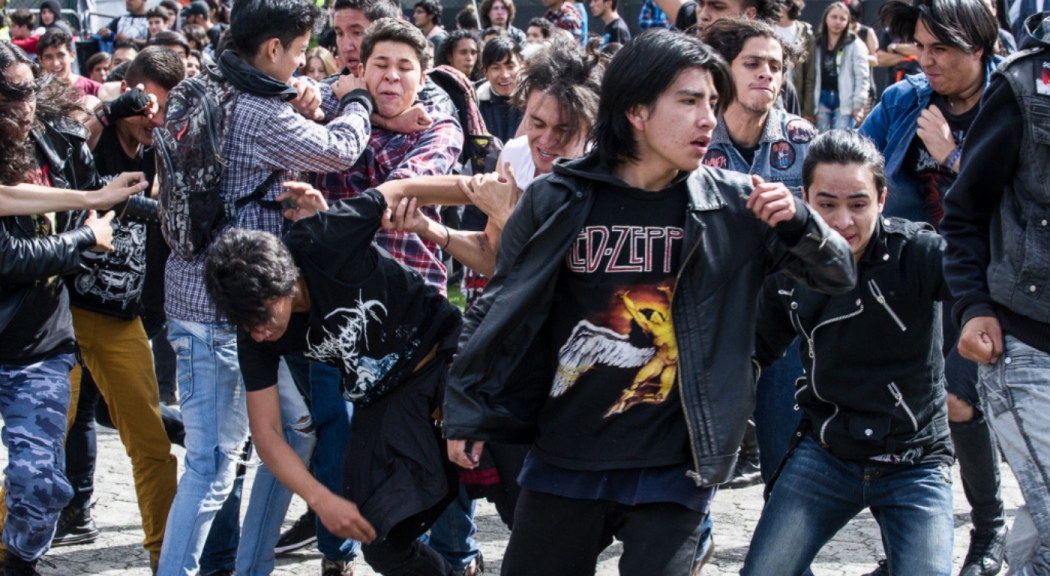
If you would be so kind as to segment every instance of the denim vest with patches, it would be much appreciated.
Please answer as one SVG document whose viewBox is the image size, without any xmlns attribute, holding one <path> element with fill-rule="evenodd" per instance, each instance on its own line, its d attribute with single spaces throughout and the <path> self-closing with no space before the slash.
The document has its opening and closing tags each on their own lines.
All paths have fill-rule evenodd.
<svg viewBox="0 0 1050 576">
<path fill-rule="evenodd" d="M 991 254 L 987 275 L 991 297 L 995 302 L 1029 318 L 1045 323 L 1050 322 L 1050 50 L 1044 47 L 1020 52 L 1007 59 L 995 72 L 1008 82 L 1017 100 L 1024 119 L 1021 152 L 1012 180 L 1006 187 L 991 224 L 990 244 Z"/>
<path fill-rule="evenodd" d="M 797 196 L 801 198 L 802 178 L 802 166 L 809 143 L 817 134 L 815 127 L 807 120 L 773 107 L 768 115 L 753 162 L 749 165 L 735 147 L 729 135 L 723 115 L 719 115 L 718 123 L 712 135 L 712 141 L 702 163 L 708 166 L 748 174 L 758 175 L 768 182 L 781 182 Z"/>
</svg>

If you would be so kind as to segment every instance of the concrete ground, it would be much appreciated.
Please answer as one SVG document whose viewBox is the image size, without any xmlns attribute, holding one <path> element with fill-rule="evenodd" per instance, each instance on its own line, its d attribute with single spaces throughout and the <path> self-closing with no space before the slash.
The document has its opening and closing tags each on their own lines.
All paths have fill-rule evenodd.
<svg viewBox="0 0 1050 576">
<path fill-rule="evenodd" d="M 142 534 L 129 461 L 116 433 L 100 427 L 98 437 L 99 453 L 95 496 L 94 517 L 102 534 L 94 544 L 53 549 L 46 555 L 39 568 L 42 574 L 67 576 L 88 574 L 109 575 L 148 576 L 148 556 L 141 547 Z M 741 565 L 762 507 L 762 486 L 739 490 L 723 490 L 716 497 L 713 508 L 716 550 L 713 562 L 703 569 L 704 576 L 736 574 Z M 848 525 L 819 555 L 813 567 L 818 576 L 865 574 L 873 569 L 882 549 L 878 528 L 872 516 L 865 512 Z M 479 531 L 477 538 L 484 555 L 487 574 L 498 574 L 509 533 L 499 519 L 494 507 L 486 502 L 479 502 L 477 516 Z M 956 570 L 960 567 L 969 543 L 969 514 L 956 469 L 954 486 L 955 504 L 955 540 L 954 559 Z M 311 547 L 279 561 L 274 574 L 282 576 L 320 575 L 320 554 Z M 1010 522 L 1023 500 L 1013 475 L 1003 464 L 1003 493 Z M 620 543 L 614 543 L 602 556 L 597 575 L 612 576 L 617 574 L 617 560 L 621 550 Z M 288 526 L 306 508 L 300 499 L 295 499 L 286 522 Z M 358 560 L 356 574 L 374 575 L 363 561 Z M 251 471 L 245 486 L 245 494 L 249 491 L 255 474 Z M 6 452 L 0 447 L 0 466 L 6 465 Z M 181 458 L 183 451 L 176 446 L 176 454 Z"/>
</svg>

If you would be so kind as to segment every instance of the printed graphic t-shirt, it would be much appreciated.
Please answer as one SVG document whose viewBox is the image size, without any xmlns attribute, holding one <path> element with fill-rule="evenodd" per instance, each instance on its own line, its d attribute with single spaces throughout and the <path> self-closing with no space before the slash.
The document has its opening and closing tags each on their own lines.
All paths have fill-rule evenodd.
<svg viewBox="0 0 1050 576">
<path fill-rule="evenodd" d="M 678 354 L 670 312 L 676 273 L 682 256 L 687 198 L 686 186 L 680 182 L 661 192 L 648 192 L 609 184 L 597 193 L 590 214 L 565 258 L 549 320 L 553 345 L 558 347 L 556 374 L 548 400 L 540 412 L 534 453 L 546 463 L 571 470 L 613 470 L 677 465 L 690 460 L 686 422 L 677 387 Z"/>
<path fill-rule="evenodd" d="M 904 168 L 920 182 L 930 214 L 930 223 L 938 227 L 943 215 L 943 198 L 955 180 L 957 173 L 941 164 L 939 159 L 933 157 L 920 137 L 914 136 L 904 159 Z M 951 114 L 951 109 L 942 95 L 934 93 L 931 99 L 931 104 L 939 109 L 948 123 L 957 146 L 961 148 L 965 140 L 969 128 L 979 109 L 976 105 L 966 112 L 957 115 Z"/>
<path fill-rule="evenodd" d="M 238 350 L 242 373 L 248 392 L 276 385 L 278 363 L 280 355 L 301 352 L 309 358 L 340 368 L 343 375 L 343 397 L 361 406 L 367 405 L 402 382 L 433 347 L 458 331 L 461 324 L 460 312 L 433 287 L 424 282 L 419 273 L 404 266 L 372 242 L 386 204 L 384 197 L 373 188 L 360 196 L 336 203 L 329 211 L 296 222 L 284 238 L 309 291 L 310 312 L 293 314 L 286 333 L 275 342 L 255 342 L 246 332 L 239 333 Z"/>
</svg>

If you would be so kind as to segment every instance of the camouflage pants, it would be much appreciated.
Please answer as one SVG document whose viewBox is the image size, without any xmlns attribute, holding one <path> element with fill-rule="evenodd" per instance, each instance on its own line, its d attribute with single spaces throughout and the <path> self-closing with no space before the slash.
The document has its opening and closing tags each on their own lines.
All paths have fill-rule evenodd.
<svg viewBox="0 0 1050 576">
<path fill-rule="evenodd" d="M 49 549 L 60 512 L 72 497 L 72 490 L 64 471 L 64 444 L 68 406 L 70 401 L 70 386 L 69 373 L 75 362 L 73 354 L 62 354 L 38 363 L 24 366 L 0 365 L 0 413 L 5 423 L 0 435 L 8 454 L 8 464 L 4 472 L 5 478 L 7 513 L 2 538 L 8 552 L 28 561 L 36 560 Z"/>
</svg>

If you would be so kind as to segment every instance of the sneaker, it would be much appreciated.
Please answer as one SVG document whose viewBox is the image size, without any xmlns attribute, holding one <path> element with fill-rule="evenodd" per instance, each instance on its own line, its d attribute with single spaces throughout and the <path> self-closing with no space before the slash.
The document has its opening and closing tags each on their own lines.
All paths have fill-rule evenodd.
<svg viewBox="0 0 1050 576">
<path fill-rule="evenodd" d="M 478 554 L 471 562 L 464 571 L 464 576 L 476 576 L 484 574 L 484 561 L 480 550 Z"/>
<path fill-rule="evenodd" d="M 5 556 L 3 567 L 3 576 L 42 576 L 36 569 L 37 561 L 28 562 L 10 553 Z"/>
<path fill-rule="evenodd" d="M 322 576 L 352 576 L 354 572 L 354 560 L 347 561 L 322 559 Z"/>
<path fill-rule="evenodd" d="M 959 576 L 993 576 L 1001 572 L 1008 530 L 1005 526 L 997 529 L 983 531 L 971 530 L 971 539 L 969 549 Z"/>
<path fill-rule="evenodd" d="M 275 554 L 285 554 L 305 547 L 317 541 L 316 530 L 316 516 L 314 512 L 308 509 L 288 530 L 282 533 L 275 548 Z"/>
<path fill-rule="evenodd" d="M 56 531 L 52 541 L 52 547 L 57 547 L 91 543 L 95 541 L 100 533 L 94 522 L 90 512 L 90 507 L 68 506 L 62 510 L 58 521 Z"/>
<path fill-rule="evenodd" d="M 869 573 L 863 576 L 889 576 L 890 573 L 888 567 L 887 560 L 883 559 L 878 561 L 877 567 L 874 571 Z"/>
<path fill-rule="evenodd" d="M 709 544 L 700 559 L 695 561 L 691 570 L 690 576 L 699 576 L 704 565 L 706 565 L 713 557 L 715 546 L 713 543 L 713 539 L 709 539 Z"/>
</svg>

